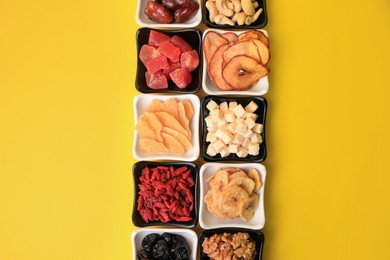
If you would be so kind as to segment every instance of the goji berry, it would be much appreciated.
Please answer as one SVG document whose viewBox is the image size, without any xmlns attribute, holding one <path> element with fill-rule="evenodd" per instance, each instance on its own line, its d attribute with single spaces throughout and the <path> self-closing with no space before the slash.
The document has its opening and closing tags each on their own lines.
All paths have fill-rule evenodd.
<svg viewBox="0 0 390 260">
<path fill-rule="evenodd" d="M 191 170 L 187 170 L 182 176 L 183 179 L 187 179 L 190 175 L 191 174 Z"/>
<path fill-rule="evenodd" d="M 178 222 L 184 222 L 192 220 L 192 218 L 187 216 L 183 216 L 179 217 L 175 217 L 174 219 Z"/>
<path fill-rule="evenodd" d="M 194 180 L 190 177 L 189 176 L 186 180 L 188 184 L 188 188 L 192 188 L 195 184 Z"/>
<path fill-rule="evenodd" d="M 148 223 L 149 219 L 146 213 L 146 210 L 145 209 L 141 209 L 140 211 L 139 209 L 139 212 L 143 220 L 147 223 Z"/>
</svg>

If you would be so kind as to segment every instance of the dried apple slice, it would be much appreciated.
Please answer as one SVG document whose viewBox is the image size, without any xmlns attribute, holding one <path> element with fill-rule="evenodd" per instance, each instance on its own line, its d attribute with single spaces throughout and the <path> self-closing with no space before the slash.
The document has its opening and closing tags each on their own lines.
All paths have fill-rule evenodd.
<svg viewBox="0 0 390 260">
<path fill-rule="evenodd" d="M 258 80 L 268 74 L 268 68 L 260 64 L 255 60 L 247 56 L 237 56 L 233 57 L 230 61 L 224 68 L 222 72 L 223 77 L 225 81 L 235 89 L 238 90 L 244 90 L 249 88 Z"/>
<path fill-rule="evenodd" d="M 222 45 L 228 43 L 228 40 L 227 40 L 219 34 L 215 32 L 211 32 L 210 30 L 205 36 L 203 42 L 203 52 L 205 56 L 207 64 L 208 65 L 209 65 L 212 58 L 218 48 Z"/>
<path fill-rule="evenodd" d="M 223 54 L 226 50 L 228 48 L 228 44 L 223 44 L 225 45 L 220 46 L 215 53 L 210 63 L 209 70 L 209 74 L 212 80 L 219 89 L 224 90 L 231 90 L 232 88 L 224 79 L 222 75 L 223 63 Z"/>
<path fill-rule="evenodd" d="M 269 50 L 265 45 L 264 43 L 259 40 L 252 40 L 258 48 L 258 52 L 260 56 L 260 61 L 262 65 L 266 65 L 268 62 L 270 58 L 270 54 Z"/>
<path fill-rule="evenodd" d="M 258 45 L 256 45 L 254 41 L 250 40 L 246 41 L 239 42 L 230 46 L 223 54 L 223 59 L 225 63 L 228 63 L 233 57 L 241 55 L 245 55 L 254 59 L 258 62 L 260 62 L 260 57 L 258 49 Z"/>
</svg>

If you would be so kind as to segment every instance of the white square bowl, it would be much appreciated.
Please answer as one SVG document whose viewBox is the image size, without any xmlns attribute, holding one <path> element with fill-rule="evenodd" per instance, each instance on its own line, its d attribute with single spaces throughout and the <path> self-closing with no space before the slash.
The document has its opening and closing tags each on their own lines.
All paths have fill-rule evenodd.
<svg viewBox="0 0 390 260">
<path fill-rule="evenodd" d="M 199 119 L 200 103 L 199 99 L 196 95 L 192 94 L 180 95 L 162 95 L 144 94 L 140 94 L 135 97 L 133 102 L 134 118 L 134 129 L 137 123 L 140 116 L 145 110 L 151 100 L 158 99 L 164 102 L 170 98 L 174 98 L 179 101 L 187 99 L 192 103 L 194 110 L 194 115 L 190 122 L 190 128 L 192 135 L 191 143 L 193 146 L 193 148 L 187 151 L 183 156 L 165 155 L 156 155 L 152 154 L 142 151 L 138 148 L 139 136 L 138 132 L 134 130 L 133 146 L 133 154 L 134 158 L 140 161 L 143 160 L 149 161 L 150 160 L 166 160 L 189 161 L 194 161 L 198 158 L 200 150 L 199 145 Z"/>
<path fill-rule="evenodd" d="M 220 90 L 211 80 L 207 72 L 207 64 L 204 53 L 203 51 L 203 72 L 202 83 L 203 89 L 207 94 L 212 95 L 250 95 L 255 96 L 264 95 L 268 92 L 269 86 L 268 75 L 262 78 L 254 85 L 250 89 L 241 91 L 237 91 L 233 90 L 227 91 Z M 224 33 L 231 32 L 237 35 L 248 31 L 249 30 L 243 31 L 231 31 L 215 29 L 208 29 L 203 32 L 202 38 L 203 43 L 205 35 L 209 32 L 215 32 L 220 34 Z M 268 37 L 268 32 L 262 29 L 258 30 L 262 32 Z"/>
<path fill-rule="evenodd" d="M 254 163 L 205 163 L 200 169 L 200 188 L 199 211 L 199 224 L 203 229 L 226 228 L 228 227 L 253 229 L 257 230 L 263 228 L 265 223 L 264 204 L 264 189 L 266 177 L 266 168 L 262 164 Z M 207 206 L 204 201 L 205 196 L 210 187 L 207 181 L 207 179 L 215 173 L 219 168 L 234 167 L 241 168 L 245 171 L 247 171 L 254 168 L 259 171 L 261 176 L 261 180 L 263 184 L 259 191 L 257 192 L 259 196 L 259 206 L 256 210 L 253 218 L 246 222 L 240 218 L 223 220 L 215 216 L 209 212 Z"/>
<path fill-rule="evenodd" d="M 187 242 L 189 246 L 191 251 L 190 254 L 190 260 L 196 260 L 197 249 L 198 243 L 198 238 L 197 234 L 193 231 L 189 229 L 178 229 L 156 228 L 141 228 L 143 229 L 138 229 L 132 232 L 131 238 L 132 240 L 132 259 L 137 259 L 137 255 L 136 255 L 138 251 L 142 250 L 142 246 L 141 243 L 144 237 L 149 234 L 154 233 L 161 235 L 163 233 L 167 232 L 177 234 L 183 236 Z"/>
<path fill-rule="evenodd" d="M 179 23 L 173 22 L 168 24 L 164 24 L 158 23 L 150 19 L 145 15 L 144 10 L 148 1 L 149 0 L 138 0 L 137 8 L 136 13 L 136 21 L 140 26 L 152 28 L 191 28 L 195 27 L 199 25 L 202 19 L 202 14 L 201 7 L 202 9 L 201 1 L 199 0 L 193 0 L 193 1 L 198 3 L 199 5 L 199 9 L 196 15 L 189 20 L 183 23 Z"/>
</svg>

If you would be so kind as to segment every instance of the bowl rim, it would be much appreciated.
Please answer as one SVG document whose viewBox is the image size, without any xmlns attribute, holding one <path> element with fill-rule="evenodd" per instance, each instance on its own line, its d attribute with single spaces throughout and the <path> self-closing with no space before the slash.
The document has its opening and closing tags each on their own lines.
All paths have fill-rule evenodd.
<svg viewBox="0 0 390 260">
<path fill-rule="evenodd" d="M 207 94 L 212 95 L 237 95 L 258 96 L 262 96 L 268 93 L 269 87 L 269 80 L 268 75 L 262 78 L 251 88 L 247 90 L 238 91 L 236 90 L 228 90 L 226 91 L 218 89 L 211 81 L 207 72 L 207 64 L 205 56 L 202 47 L 202 60 L 203 64 L 202 71 L 202 88 Z M 224 30 L 212 28 L 207 28 L 202 35 L 202 43 L 203 43 L 205 35 L 209 32 L 226 33 L 231 32 L 237 35 L 248 31 L 250 30 L 235 30 L 237 31 L 229 30 Z M 268 38 L 269 36 L 267 31 L 263 29 L 251 29 L 256 30 L 263 32 Z M 265 84 L 258 90 L 253 90 L 257 84 Z M 209 80 L 210 84 L 207 83 Z"/>
<path fill-rule="evenodd" d="M 139 94 L 134 97 L 133 104 L 133 117 L 134 115 L 133 123 L 134 123 L 133 127 L 134 131 L 133 136 L 132 156 L 138 161 L 152 161 L 156 160 L 159 161 L 161 160 L 190 162 L 196 161 L 198 158 L 200 153 L 199 136 L 199 119 L 200 101 L 198 96 L 194 94 L 171 95 L 153 94 Z M 189 99 L 194 107 L 194 114 L 192 120 L 193 125 L 192 127 L 194 130 L 192 134 L 193 148 L 186 153 L 193 152 L 193 154 L 181 156 L 165 155 L 155 155 L 151 154 L 147 156 L 140 155 L 138 151 L 137 145 L 139 138 L 138 133 L 135 129 L 137 123 L 139 118 L 137 106 L 139 101 L 147 98 L 154 99 L 159 99 L 164 101 L 170 98 L 174 98 L 180 100 Z"/>
<path fill-rule="evenodd" d="M 137 60 L 137 64 L 135 82 L 135 87 L 138 92 L 146 94 L 155 94 L 153 93 L 160 94 L 170 93 L 185 94 L 194 94 L 200 91 L 202 83 L 203 69 L 203 62 L 202 55 L 203 57 L 202 48 L 202 33 L 200 29 L 196 28 L 191 28 L 177 29 L 173 28 L 168 30 L 158 29 L 159 28 L 141 27 L 136 32 L 136 38 Z M 141 87 L 140 82 L 140 65 L 142 62 L 139 57 L 140 50 L 142 46 L 140 44 L 139 40 L 139 36 L 141 33 L 150 31 L 152 30 L 167 34 L 193 33 L 196 35 L 199 45 L 197 49 L 193 48 L 198 52 L 199 58 L 198 73 L 194 74 L 191 73 L 192 76 L 196 76 L 199 78 L 199 82 L 197 86 L 193 90 L 189 90 L 185 88 L 183 89 L 153 89 Z"/>
<path fill-rule="evenodd" d="M 137 259 L 137 250 L 136 246 L 135 239 L 137 235 L 143 232 L 154 233 L 162 233 L 166 232 L 173 233 L 185 233 L 189 235 L 192 239 L 190 242 L 186 240 L 188 244 L 192 243 L 191 244 L 193 248 L 193 251 L 191 255 L 196 257 L 192 260 L 195 260 L 198 252 L 198 237 L 197 233 L 190 229 L 184 228 L 137 228 L 131 232 L 131 239 L 132 253 L 133 259 Z"/>
<path fill-rule="evenodd" d="M 198 2 L 199 6 L 199 8 L 198 13 L 193 17 L 195 18 L 193 22 L 189 23 L 183 22 L 185 23 L 177 23 L 175 22 L 167 24 L 163 24 L 155 22 L 154 23 L 151 19 L 150 22 L 143 22 L 141 18 L 141 13 L 144 13 L 141 9 L 142 4 L 141 3 L 142 0 L 138 0 L 137 3 L 135 19 L 137 24 L 143 27 L 158 28 L 188 28 L 197 27 L 202 21 L 202 14 L 203 16 L 202 7 L 202 1 L 200 0 L 192 0 Z"/>
<path fill-rule="evenodd" d="M 254 236 L 258 236 L 259 239 L 261 243 L 260 244 L 260 249 L 258 253 L 257 252 L 258 258 L 254 259 L 257 260 L 261 260 L 265 241 L 265 238 L 264 233 L 259 230 L 255 230 L 242 228 L 218 228 L 214 229 L 210 229 L 202 231 L 199 235 L 198 242 L 198 255 L 200 260 L 207 259 L 207 258 L 202 257 L 203 252 L 202 251 L 202 244 L 205 237 L 212 234 L 225 232 L 232 233 L 245 232 L 253 234 Z"/>
<path fill-rule="evenodd" d="M 200 151 L 200 155 L 203 160 L 207 162 L 218 162 L 216 161 L 225 162 L 254 162 L 259 163 L 265 161 L 267 157 L 266 134 L 266 119 L 268 108 L 268 103 L 266 98 L 261 96 L 221 96 L 209 95 L 202 98 L 200 105 L 200 125 L 201 133 L 199 137 L 200 139 L 199 143 Z M 252 99 L 256 100 L 264 105 L 263 118 L 263 133 L 262 132 L 263 142 L 259 145 L 264 147 L 264 156 L 257 159 L 249 158 L 248 157 L 240 158 L 239 157 L 235 158 L 226 157 L 222 158 L 214 158 L 206 154 L 205 139 L 207 133 L 204 120 L 205 116 L 206 102 L 211 99 L 218 100 L 222 99 L 235 101 Z"/>
<path fill-rule="evenodd" d="M 265 224 L 265 209 L 264 204 L 265 188 L 267 173 L 266 167 L 262 164 L 258 163 L 229 163 L 213 162 L 202 164 L 199 170 L 199 205 L 198 220 L 199 224 L 203 229 L 207 230 L 219 228 L 236 228 L 252 230 L 259 230 L 264 228 Z M 211 225 L 204 223 L 204 212 L 208 209 L 204 202 L 204 199 L 206 191 L 204 175 L 206 170 L 210 168 L 210 167 L 214 167 L 218 168 L 227 167 L 252 168 L 256 168 L 260 172 L 262 179 L 263 184 L 258 192 L 259 196 L 259 207 L 255 210 L 260 210 L 260 219 L 258 223 L 253 225 L 246 224 L 244 221 L 238 220 L 242 223 L 223 223 L 223 220 L 220 220 L 219 224 Z M 212 217 L 217 219 L 217 217 L 212 216 Z"/>
<path fill-rule="evenodd" d="M 209 28 L 224 29 L 233 30 L 260 29 L 265 27 L 268 23 L 268 16 L 267 9 L 266 0 L 256 0 L 258 1 L 262 1 L 263 3 L 263 9 L 262 13 L 264 13 L 264 21 L 258 25 L 236 25 L 232 26 L 226 25 L 218 25 L 214 23 L 211 22 L 207 14 L 208 12 L 207 8 L 205 8 L 205 3 L 208 0 L 201 0 L 202 4 L 204 8 L 202 8 L 202 22 L 205 26 Z"/>
<path fill-rule="evenodd" d="M 196 163 L 192 162 L 170 162 L 162 161 L 164 162 L 148 161 L 139 161 L 134 164 L 132 168 L 133 188 L 133 199 L 132 218 L 132 222 L 134 226 L 139 227 L 146 227 L 157 226 L 172 227 L 193 228 L 197 225 L 199 217 L 199 197 L 198 193 L 199 179 L 199 168 Z M 138 193 L 139 189 L 136 184 L 140 182 L 137 179 L 137 175 L 133 173 L 139 168 L 145 167 L 146 165 L 151 166 L 156 166 L 160 165 L 167 166 L 165 165 L 179 166 L 189 166 L 193 171 L 193 177 L 195 183 L 193 187 L 194 203 L 194 216 L 193 220 L 186 222 L 170 222 L 164 223 L 160 221 L 155 221 L 147 223 L 139 223 L 135 220 L 135 216 L 137 213 L 137 205 Z"/>
</svg>

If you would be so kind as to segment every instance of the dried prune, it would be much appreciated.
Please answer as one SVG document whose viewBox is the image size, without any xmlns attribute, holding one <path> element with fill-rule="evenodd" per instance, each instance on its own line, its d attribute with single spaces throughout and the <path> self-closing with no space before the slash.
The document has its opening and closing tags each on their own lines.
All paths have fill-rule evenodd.
<svg viewBox="0 0 390 260">
<path fill-rule="evenodd" d="M 173 251 L 171 251 L 171 258 L 177 260 L 184 260 L 189 259 L 189 251 L 184 247 L 180 247 Z"/>
<path fill-rule="evenodd" d="M 144 237 L 144 238 L 141 243 L 142 246 L 144 250 L 148 251 L 146 252 L 151 252 L 153 249 L 155 245 L 160 238 L 160 236 L 159 235 L 155 233 L 151 233 Z"/>
<path fill-rule="evenodd" d="M 172 234 L 172 238 L 173 244 L 175 244 L 180 242 L 184 243 L 188 248 L 188 245 L 184 237 L 180 235 L 174 234 Z"/>
<path fill-rule="evenodd" d="M 169 259 L 169 248 L 165 240 L 159 240 L 155 245 L 153 248 L 153 257 L 156 259 Z"/>
<path fill-rule="evenodd" d="M 138 252 L 137 253 L 137 259 L 140 260 L 152 260 L 152 258 L 146 250 L 142 250 Z"/>
<path fill-rule="evenodd" d="M 170 233 L 164 232 L 166 233 L 164 233 L 161 235 L 166 242 L 167 242 L 168 246 L 172 246 L 173 242 L 173 235 Z"/>
</svg>

